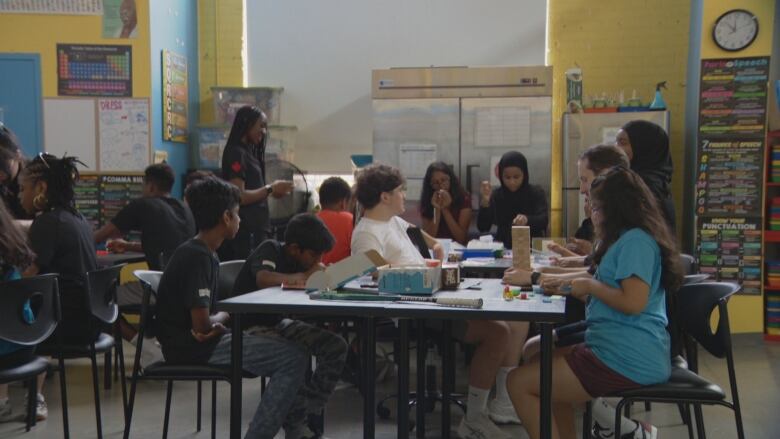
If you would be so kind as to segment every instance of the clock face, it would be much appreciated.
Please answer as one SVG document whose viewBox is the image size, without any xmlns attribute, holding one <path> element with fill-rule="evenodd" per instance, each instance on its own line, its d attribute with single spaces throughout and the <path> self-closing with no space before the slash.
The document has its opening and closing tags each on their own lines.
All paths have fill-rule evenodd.
<svg viewBox="0 0 780 439">
<path fill-rule="evenodd" d="M 758 20 L 753 14 L 746 10 L 736 9 L 725 13 L 718 18 L 713 29 L 713 39 L 720 48 L 727 51 L 738 51 L 743 49 L 752 43 L 755 39 L 758 33 Z"/>
</svg>

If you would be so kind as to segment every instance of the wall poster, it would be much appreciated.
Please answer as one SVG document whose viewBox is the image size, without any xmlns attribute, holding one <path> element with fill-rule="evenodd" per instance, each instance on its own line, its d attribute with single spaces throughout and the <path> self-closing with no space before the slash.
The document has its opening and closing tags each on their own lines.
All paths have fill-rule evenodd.
<svg viewBox="0 0 780 439">
<path fill-rule="evenodd" d="M 741 283 L 743 294 L 762 294 L 761 236 L 764 222 L 762 198 L 766 118 L 767 88 L 769 57 L 754 58 L 706 59 L 701 61 L 698 144 L 697 153 L 698 160 L 696 190 L 697 239 L 696 249 L 702 273 L 710 273 L 713 280 Z"/>
<path fill-rule="evenodd" d="M 57 44 L 58 96 L 93 96 L 116 97 L 132 97 L 132 47 L 128 45 Z"/>
<path fill-rule="evenodd" d="M 188 142 L 188 92 L 187 69 L 187 60 L 185 56 L 164 49 L 162 53 L 163 103 L 163 140 L 184 143 Z"/>
</svg>

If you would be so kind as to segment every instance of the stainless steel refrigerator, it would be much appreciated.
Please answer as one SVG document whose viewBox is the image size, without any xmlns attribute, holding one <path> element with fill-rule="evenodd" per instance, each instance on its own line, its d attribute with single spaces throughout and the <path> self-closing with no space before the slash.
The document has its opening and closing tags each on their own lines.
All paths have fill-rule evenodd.
<svg viewBox="0 0 780 439">
<path fill-rule="evenodd" d="M 404 218 L 419 225 L 419 199 L 425 170 L 432 160 L 440 160 L 452 165 L 463 186 L 472 196 L 472 207 L 478 208 L 480 182 L 487 179 L 498 185 L 494 170 L 500 156 L 509 150 L 521 151 L 528 158 L 530 182 L 542 187 L 550 196 L 551 146 L 552 67 L 446 67 L 442 68 L 401 68 L 372 71 L 373 126 L 373 148 L 374 160 L 399 167 L 407 179 L 407 211 Z"/>
<path fill-rule="evenodd" d="M 669 112 L 665 111 L 647 112 L 586 113 L 570 114 L 563 114 L 562 134 L 563 150 L 562 173 L 564 182 L 562 190 L 564 235 L 572 238 L 580 224 L 585 218 L 583 206 L 584 198 L 579 192 L 579 179 L 577 169 L 577 160 L 581 153 L 590 146 L 602 143 L 614 143 L 616 134 L 622 125 L 633 120 L 647 120 L 657 124 L 669 132 Z"/>
</svg>

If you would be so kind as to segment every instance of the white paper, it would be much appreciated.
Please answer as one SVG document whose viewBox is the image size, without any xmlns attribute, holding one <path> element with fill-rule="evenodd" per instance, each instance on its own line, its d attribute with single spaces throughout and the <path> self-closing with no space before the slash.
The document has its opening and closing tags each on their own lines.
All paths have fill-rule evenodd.
<svg viewBox="0 0 780 439">
<path fill-rule="evenodd" d="M 399 168 L 402 174 L 407 178 L 423 178 L 428 167 L 432 162 L 436 161 L 437 155 L 437 144 L 431 144 L 403 143 L 399 147 Z"/>
<path fill-rule="evenodd" d="M 142 171 L 148 166 L 150 157 L 149 104 L 148 99 L 100 99 L 98 103 L 99 117 L 100 163 L 100 171 Z"/>
<path fill-rule="evenodd" d="M 517 106 L 513 107 L 491 107 L 477 108 L 476 113 L 475 146 L 480 147 L 512 147 L 529 146 L 531 133 L 530 119 L 531 109 L 527 106 Z"/>
<path fill-rule="evenodd" d="M 604 127 L 601 129 L 602 133 L 602 143 L 607 144 L 616 144 L 616 138 L 618 131 L 622 128 L 618 127 Z"/>
</svg>

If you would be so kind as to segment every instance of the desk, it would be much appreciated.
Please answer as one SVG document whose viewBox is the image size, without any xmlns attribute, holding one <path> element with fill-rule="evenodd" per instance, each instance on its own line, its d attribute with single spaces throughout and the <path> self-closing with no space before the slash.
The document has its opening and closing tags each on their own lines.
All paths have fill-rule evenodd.
<svg viewBox="0 0 780 439">
<path fill-rule="evenodd" d="M 408 438 L 408 348 L 408 319 L 423 318 L 443 319 L 445 336 L 450 333 L 451 319 L 478 320 L 506 320 L 539 322 L 541 329 L 540 377 L 542 393 L 541 400 L 541 414 L 542 438 L 549 438 L 551 431 L 551 398 L 552 324 L 562 322 L 564 318 L 565 301 L 561 298 L 544 303 L 539 293 L 529 300 L 504 301 L 501 297 L 503 289 L 500 279 L 489 279 L 482 282 L 482 290 L 461 290 L 437 293 L 436 297 L 455 297 L 484 298 L 483 309 L 452 308 L 426 304 L 401 304 L 389 302 L 323 301 L 309 299 L 305 292 L 285 290 L 277 287 L 253 292 L 221 301 L 217 305 L 217 311 L 225 311 L 231 314 L 232 330 L 231 431 L 230 438 L 240 438 L 242 427 L 241 414 L 242 344 L 241 315 L 255 313 L 275 313 L 358 317 L 363 319 L 366 363 L 364 392 L 363 437 L 369 439 L 374 437 L 374 397 L 375 337 L 374 319 L 379 316 L 403 319 L 400 324 L 402 344 L 400 350 L 398 432 L 398 438 Z M 446 376 L 443 380 L 443 393 L 446 398 L 451 392 L 450 386 L 451 378 Z M 449 420 L 449 405 L 445 403 L 442 407 L 442 419 Z M 444 437 L 450 427 L 442 425 Z M 451 362 L 451 352 L 445 348 L 445 353 Z"/>
<path fill-rule="evenodd" d="M 123 263 L 128 263 L 143 262 L 147 260 L 144 253 L 138 252 L 108 253 L 99 253 L 96 255 L 96 259 L 98 267 L 104 267 L 122 264 Z"/>
</svg>

